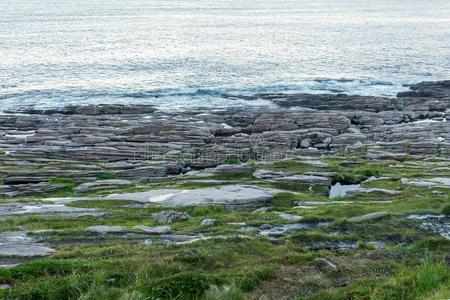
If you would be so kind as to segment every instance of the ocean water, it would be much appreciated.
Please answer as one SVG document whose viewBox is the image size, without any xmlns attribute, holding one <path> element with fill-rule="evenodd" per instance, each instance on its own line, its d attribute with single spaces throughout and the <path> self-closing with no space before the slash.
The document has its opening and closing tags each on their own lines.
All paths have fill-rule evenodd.
<svg viewBox="0 0 450 300">
<path fill-rule="evenodd" d="M 340 93 L 393 96 L 407 84 L 428 80 L 449 79 L 450 72 L 450 1 L 446 0 L 232 0 L 108 0 L 1 0 L 0 5 L 0 105 L 2 109 L 23 106 L 43 107 L 93 103 L 145 103 L 157 105 L 163 109 L 181 109 L 200 106 L 220 107 L 232 105 L 267 105 L 264 101 L 235 101 L 222 98 L 223 93 L 248 94 L 266 92 L 279 92 Z"/>
</svg>

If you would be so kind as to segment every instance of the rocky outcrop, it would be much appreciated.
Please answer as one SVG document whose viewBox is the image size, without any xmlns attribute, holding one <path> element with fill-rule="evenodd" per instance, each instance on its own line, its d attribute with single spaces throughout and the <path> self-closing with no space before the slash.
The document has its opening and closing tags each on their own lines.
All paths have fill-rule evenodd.
<svg viewBox="0 0 450 300">
<path fill-rule="evenodd" d="M 273 161 L 304 156 L 331 155 L 358 155 L 373 159 L 390 159 L 401 160 L 408 156 L 450 156 L 450 96 L 449 81 L 421 83 L 410 87 L 411 91 L 399 93 L 398 97 L 391 98 L 345 95 L 277 94 L 259 94 L 251 96 L 234 95 L 229 99 L 266 99 L 275 102 L 279 107 L 228 108 L 223 110 L 171 112 L 163 112 L 147 105 L 102 105 L 76 106 L 44 110 L 31 109 L 18 111 L 9 111 L 0 115 L 0 161 L 2 166 L 15 166 L 6 172 L 0 169 L 4 184 L 0 191 L 1 196 L 23 196 L 55 191 L 58 187 L 48 183 L 54 178 L 68 178 L 83 182 L 91 182 L 104 177 L 128 180 L 137 179 L 144 181 L 194 170 L 219 167 L 212 171 L 216 174 L 235 174 L 250 171 L 246 165 L 228 165 L 230 161 Z"/>
</svg>

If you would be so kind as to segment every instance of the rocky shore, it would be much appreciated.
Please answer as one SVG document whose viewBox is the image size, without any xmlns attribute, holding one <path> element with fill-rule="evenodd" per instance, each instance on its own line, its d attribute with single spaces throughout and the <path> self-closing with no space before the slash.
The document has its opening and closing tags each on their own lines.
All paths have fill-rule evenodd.
<svg viewBox="0 0 450 300">
<path fill-rule="evenodd" d="M 223 95 L 232 103 L 237 98 L 246 100 L 265 99 L 274 102 L 274 107 L 231 107 L 225 110 L 197 109 L 180 112 L 165 112 L 148 105 L 98 105 L 39 110 L 4 111 L 0 117 L 0 298 L 11 299 L 340 299 L 439 299 L 450 294 L 450 107 L 450 81 L 419 83 L 394 98 L 360 96 L 293 94 Z M 431 274 L 434 281 L 421 285 Z"/>
<path fill-rule="evenodd" d="M 251 101 L 255 99 L 269 99 L 279 106 L 278 108 L 232 108 L 225 110 L 198 110 L 168 113 L 161 112 L 150 106 L 140 105 L 127 106 L 117 105 L 106 105 L 67 107 L 61 109 L 6 111 L 0 115 L 0 158 L 3 166 L 18 166 L 16 171 L 1 172 L 4 184 L 0 190 L 1 195 L 31 194 L 53 188 L 42 184 L 56 177 L 62 177 L 87 180 L 99 173 L 107 173 L 121 179 L 141 179 L 175 175 L 192 170 L 213 167 L 231 161 L 272 161 L 300 156 L 339 155 L 357 155 L 372 159 L 387 158 L 401 160 L 408 156 L 450 156 L 450 81 L 424 82 L 410 87 L 411 91 L 399 93 L 396 98 L 340 95 L 280 94 L 262 94 L 250 96 L 224 95 L 230 99 L 241 98 Z M 63 164 L 65 168 L 51 167 Z"/>
</svg>

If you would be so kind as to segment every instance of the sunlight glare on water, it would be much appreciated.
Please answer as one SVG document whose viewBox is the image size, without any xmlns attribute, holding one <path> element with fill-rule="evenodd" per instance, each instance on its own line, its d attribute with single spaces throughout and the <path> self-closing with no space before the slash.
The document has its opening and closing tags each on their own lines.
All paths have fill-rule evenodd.
<svg viewBox="0 0 450 300">
<path fill-rule="evenodd" d="M 413 1 L 393 0 L 360 0 L 287 1 L 247 0 L 240 1 L 152 0 L 109 1 L 91 0 L 3 0 L 0 5 L 0 103 L 2 108 L 22 106 L 61 106 L 69 104 L 104 103 L 149 103 L 168 109 L 204 106 L 224 107 L 230 105 L 267 104 L 263 101 L 251 102 L 229 100 L 219 97 L 223 93 L 297 92 L 320 93 L 326 92 L 394 96 L 406 84 L 427 80 L 449 79 L 450 68 L 450 0 Z"/>
</svg>

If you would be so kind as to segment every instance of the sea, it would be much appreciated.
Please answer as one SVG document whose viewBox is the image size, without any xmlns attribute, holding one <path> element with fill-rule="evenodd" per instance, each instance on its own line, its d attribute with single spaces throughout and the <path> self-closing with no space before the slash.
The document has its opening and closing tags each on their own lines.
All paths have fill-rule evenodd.
<svg viewBox="0 0 450 300">
<path fill-rule="evenodd" d="M 199 107 L 220 108 L 232 106 L 271 105 L 263 100 L 248 101 L 225 98 L 223 94 L 248 95 L 263 93 L 343 93 L 393 97 L 409 85 L 422 81 L 450 79 L 450 0 L 152 0 L 0 0 L 0 110 L 22 107 L 44 108 L 70 105 L 115 103 L 152 104 L 163 110 L 180 110 Z"/>
</svg>

